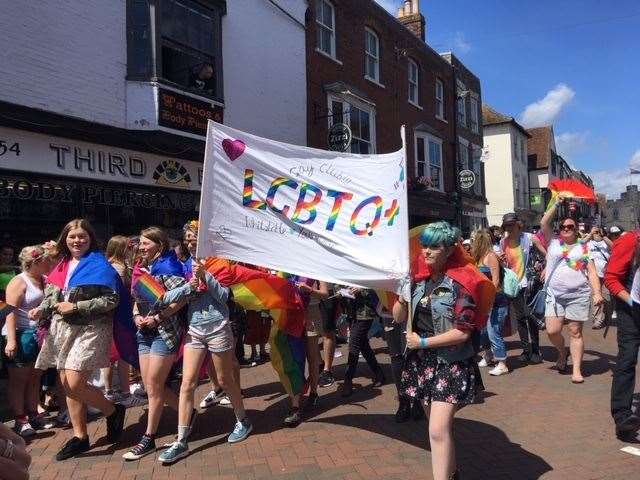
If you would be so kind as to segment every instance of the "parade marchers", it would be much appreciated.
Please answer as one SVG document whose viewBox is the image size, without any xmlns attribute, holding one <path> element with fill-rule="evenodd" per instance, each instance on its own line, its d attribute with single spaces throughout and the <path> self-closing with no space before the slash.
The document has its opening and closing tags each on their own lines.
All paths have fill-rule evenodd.
<svg viewBox="0 0 640 480">
<path fill-rule="evenodd" d="M 63 229 L 57 241 L 23 248 L 18 257 L 21 272 L 13 272 L 13 249 L 2 247 L 2 304 L 8 312 L 2 331 L 5 344 L 3 352 L 9 375 L 9 401 L 15 420 L 13 432 L 0 425 L 0 479 L 27 479 L 30 459 L 23 440 L 43 429 L 71 425 L 74 435 L 55 456 L 57 460 L 66 460 L 90 449 L 87 413 L 102 413 L 106 420 L 107 442 L 117 442 L 122 432 L 126 407 L 148 404 L 148 416 L 140 441 L 122 457 L 133 461 L 156 451 L 155 437 L 165 405 L 178 411 L 177 436 L 159 455 L 160 462 L 170 464 L 189 454 L 188 440 L 198 413 L 194 405 L 194 390 L 207 371 L 212 388 L 200 404 L 201 409 L 220 403 L 232 404 L 236 422 L 227 442 L 242 442 L 254 428 L 245 412 L 239 366 L 267 360 L 264 344 L 270 339 L 272 360 L 291 402 L 284 424 L 295 428 L 321 400 L 317 388 L 333 385 L 332 363 L 337 333 L 346 318 L 350 333 L 348 367 L 341 390 L 343 398 L 350 395 L 360 352 L 371 368 L 374 386 L 387 382 L 367 338 L 381 313 L 398 396 L 397 423 L 427 415 L 434 479 L 458 478 L 453 437 L 454 415 L 483 389 L 480 368 L 496 363 L 490 375 L 510 373 L 503 338 L 513 322 L 521 337 L 523 351 L 516 361 L 536 363 L 543 361 L 538 345 L 539 328 L 545 328 L 558 353 L 555 368 L 563 374 L 571 358 L 572 384 L 582 385 L 583 325 L 591 317 L 594 328 L 602 328 L 611 320 L 612 302 L 616 301 L 619 352 L 613 375 L 611 410 L 618 439 L 637 442 L 640 419 L 631 409 L 640 336 L 640 231 L 629 232 L 610 241 L 597 226 L 583 236 L 574 217 L 562 218 L 555 233 L 552 227 L 560 197 L 544 216 L 538 234 L 525 233 L 516 214 L 505 214 L 502 226 L 475 231 L 470 242 L 463 242 L 459 230 L 443 221 L 427 225 L 420 234 L 422 250 L 412 269 L 413 283 L 411 298 L 398 298 L 390 312 L 380 312 L 380 298 L 373 290 L 346 288 L 307 278 L 286 276 L 293 292 L 285 314 L 260 315 L 244 312 L 234 301 L 230 287 L 248 278 L 276 278 L 273 273 L 219 259 L 194 259 L 199 222 L 185 224 L 183 241 L 174 246 L 161 228 L 149 227 L 135 237 L 112 237 L 104 254 L 98 250 L 98 240 L 88 220 L 72 220 Z M 148 274 L 163 287 L 164 295 L 152 303 L 135 286 Z M 536 316 L 532 301 L 537 293 L 543 296 L 544 310 Z M 92 384 L 92 377 L 103 369 L 104 391 Z M 55 422 L 47 421 L 42 408 L 59 410 Z M 168 385 L 180 372 L 181 378 L 179 396 Z M 244 360 L 244 341 L 252 345 L 251 360 Z M 114 389 L 113 370 L 118 372 L 120 390 Z M 569 349 L 561 332 L 568 325 Z M 322 363 L 318 339 L 324 339 Z"/>
</svg>

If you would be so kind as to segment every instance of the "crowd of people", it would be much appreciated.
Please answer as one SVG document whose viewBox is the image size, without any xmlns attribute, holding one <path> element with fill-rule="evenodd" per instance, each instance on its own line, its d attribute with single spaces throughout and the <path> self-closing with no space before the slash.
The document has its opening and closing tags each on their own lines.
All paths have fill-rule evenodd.
<svg viewBox="0 0 640 480">
<path fill-rule="evenodd" d="M 552 360 L 560 373 L 570 372 L 573 385 L 586 382 L 581 366 L 584 352 L 583 325 L 591 319 L 593 329 L 605 328 L 617 311 L 619 357 L 614 372 L 611 409 L 619 439 L 629 440 L 637 435 L 640 419 L 631 409 L 640 336 L 640 233 L 594 227 L 587 233 L 571 215 L 556 218 L 562 197 L 546 212 L 536 233 L 525 232 L 516 213 L 504 214 L 502 226 L 476 230 L 468 241 L 462 241 L 460 230 L 443 221 L 427 225 L 420 235 L 421 253 L 413 277 L 411 296 L 397 298 L 390 311 L 381 310 L 377 291 L 343 286 L 295 276 L 287 276 L 300 301 L 303 386 L 286 388 L 291 407 L 282 424 L 295 428 L 321 400 L 318 390 L 335 384 L 333 361 L 345 325 L 349 327 L 347 367 L 340 390 L 342 397 L 352 396 L 360 355 L 367 361 L 374 387 L 388 382 L 369 341 L 376 322 L 382 323 L 398 400 L 396 422 L 427 418 L 434 479 L 458 478 L 453 437 L 453 419 L 458 409 L 474 401 L 483 388 L 481 368 L 494 376 L 509 374 L 512 362 L 536 364 Z M 253 425 L 245 410 L 239 369 L 267 361 L 272 319 L 269 311 L 245 311 L 235 302 L 229 286 L 230 261 L 196 258 L 198 221 L 187 222 L 180 241 L 172 241 L 164 230 L 150 226 L 134 237 L 114 236 L 102 251 L 90 222 L 79 218 L 66 224 L 56 241 L 22 248 L 18 256 L 19 272 L 14 271 L 13 252 L 8 247 L 1 250 L 2 299 L 11 310 L 2 326 L 4 364 L 8 371 L 8 397 L 15 421 L 13 431 L 0 431 L 0 465 L 13 461 L 11 468 L 26 472 L 29 464 L 23 441 L 42 429 L 70 426 L 74 434 L 55 456 L 59 462 L 90 450 L 87 416 L 101 414 L 106 418 L 107 442 L 117 442 L 123 430 L 126 408 L 147 404 L 146 424 L 140 426 L 141 440 L 123 455 L 124 460 L 136 460 L 157 451 L 156 436 L 166 406 L 179 412 L 175 441 L 163 448 L 158 460 L 169 465 L 190 454 L 188 440 L 197 417 L 195 389 L 206 378 L 211 387 L 198 407 L 231 404 L 236 422 L 227 442 L 240 443 L 252 433 Z M 164 294 L 153 303 L 133 286 L 148 274 L 163 287 Z M 517 329 L 523 352 L 516 358 L 509 358 L 504 339 Z M 545 330 L 558 355 L 544 360 L 540 349 L 539 332 Z M 42 412 L 57 409 L 58 413 L 53 422 Z M 250 358 L 245 358 L 245 344 L 251 348 Z"/>
</svg>

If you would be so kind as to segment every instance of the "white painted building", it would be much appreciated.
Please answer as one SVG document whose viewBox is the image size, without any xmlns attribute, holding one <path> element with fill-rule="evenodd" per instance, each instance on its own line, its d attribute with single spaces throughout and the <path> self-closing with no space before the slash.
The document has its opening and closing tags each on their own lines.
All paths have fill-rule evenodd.
<svg viewBox="0 0 640 480">
<path fill-rule="evenodd" d="M 534 220 L 535 213 L 530 209 L 530 193 L 527 142 L 529 135 L 525 129 L 512 117 L 502 114 L 483 103 L 483 120 L 484 156 L 487 205 L 487 218 L 489 225 L 500 225 L 504 214 L 515 211 L 525 223 L 531 224 Z"/>
<path fill-rule="evenodd" d="M 105 236 L 127 225 L 131 233 L 144 224 L 156 223 L 173 230 L 196 213 L 207 120 L 212 119 L 255 134 L 300 145 L 306 145 L 306 59 L 304 18 L 308 3 L 304 0 L 67 0 L 31 2 L 2 2 L 0 21 L 0 140 L 16 145 L 21 154 L 0 161 L 0 196 L 7 192 L 11 205 L 0 208 L 0 221 L 16 227 L 10 236 L 27 235 L 47 211 L 56 229 L 70 216 L 86 216 L 99 223 L 98 228 Z M 193 197 L 185 209 L 159 211 L 133 203 L 112 205 L 101 197 L 83 195 L 94 184 L 104 189 L 118 188 L 155 195 L 160 191 L 183 190 Z M 54 215 L 45 208 L 26 208 L 27 193 L 45 181 L 62 191 L 73 184 L 73 208 Z M 16 224 L 18 213 L 29 218 Z"/>
</svg>

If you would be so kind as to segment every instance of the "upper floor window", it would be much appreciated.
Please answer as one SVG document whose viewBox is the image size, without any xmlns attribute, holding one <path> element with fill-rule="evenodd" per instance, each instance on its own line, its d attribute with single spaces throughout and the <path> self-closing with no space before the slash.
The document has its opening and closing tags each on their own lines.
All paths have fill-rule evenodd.
<svg viewBox="0 0 640 480">
<path fill-rule="evenodd" d="M 440 79 L 436 79 L 435 90 L 435 100 L 436 104 L 435 107 L 436 117 L 440 119 L 444 120 L 444 88 L 443 83 Z"/>
<path fill-rule="evenodd" d="M 478 99 L 473 96 L 470 99 L 470 122 L 471 130 L 475 133 L 479 133 L 478 110 Z"/>
<path fill-rule="evenodd" d="M 422 132 L 416 132 L 415 137 L 415 171 L 417 177 L 427 177 L 431 188 L 444 192 L 442 154 L 442 140 L 438 138 Z"/>
<path fill-rule="evenodd" d="M 331 95 L 328 100 L 331 113 L 329 117 L 329 127 L 335 123 L 344 123 L 350 126 L 352 134 L 352 140 L 350 148 L 350 153 L 368 154 L 375 153 L 375 110 L 373 107 L 360 102 L 349 101 L 349 100 Z"/>
<path fill-rule="evenodd" d="M 316 0 L 316 15 L 317 47 L 318 49 L 331 57 L 336 58 L 335 39 L 335 10 L 332 4 L 326 0 Z"/>
<path fill-rule="evenodd" d="M 223 99 L 222 89 L 221 16 L 225 14 L 225 4 L 212 0 L 201 2 L 190 0 L 164 0 L 156 4 L 156 8 L 151 8 L 149 0 L 127 0 L 127 59 L 128 79 L 146 81 L 159 80 L 183 90 L 218 99 Z"/>
<path fill-rule="evenodd" d="M 371 30 L 367 28 L 365 31 L 365 77 L 376 82 L 380 81 L 379 75 L 380 53 L 378 36 Z"/>
<path fill-rule="evenodd" d="M 466 94 L 459 90 L 458 89 L 457 96 L 457 100 L 456 104 L 457 106 L 457 120 L 459 125 L 466 127 L 467 123 L 466 118 Z"/>
<path fill-rule="evenodd" d="M 408 101 L 416 105 L 420 104 L 419 103 L 419 71 L 417 63 L 413 59 L 408 59 Z"/>
</svg>

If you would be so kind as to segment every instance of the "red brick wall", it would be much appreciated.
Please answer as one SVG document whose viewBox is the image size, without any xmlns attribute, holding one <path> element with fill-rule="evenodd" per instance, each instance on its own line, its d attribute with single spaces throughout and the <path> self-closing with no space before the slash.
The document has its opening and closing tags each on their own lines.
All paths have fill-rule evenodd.
<svg viewBox="0 0 640 480">
<path fill-rule="evenodd" d="M 409 173 L 413 177 L 414 169 L 414 147 L 413 130 L 416 125 L 426 122 L 443 141 L 443 163 L 445 192 L 454 192 L 454 161 L 455 155 L 454 122 L 454 86 L 451 66 L 372 0 L 332 0 L 335 10 L 336 42 L 336 56 L 342 65 L 316 51 L 315 7 L 312 3 L 307 15 L 308 145 L 326 150 L 328 121 L 326 85 L 340 81 L 356 88 L 376 104 L 376 153 L 388 153 L 401 147 L 400 126 L 406 124 Z M 372 29 L 378 35 L 380 44 L 380 81 L 384 89 L 364 78 L 364 49 L 365 27 Z M 418 64 L 420 69 L 419 98 L 420 110 L 408 102 L 408 63 L 403 51 Z M 440 78 L 444 84 L 445 96 L 445 122 L 435 118 L 435 78 Z"/>
</svg>

